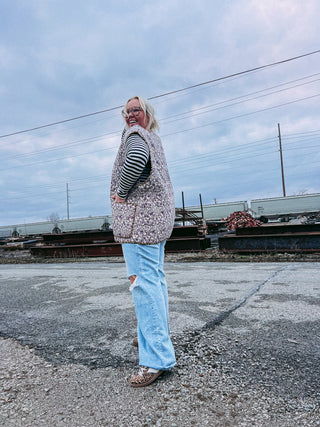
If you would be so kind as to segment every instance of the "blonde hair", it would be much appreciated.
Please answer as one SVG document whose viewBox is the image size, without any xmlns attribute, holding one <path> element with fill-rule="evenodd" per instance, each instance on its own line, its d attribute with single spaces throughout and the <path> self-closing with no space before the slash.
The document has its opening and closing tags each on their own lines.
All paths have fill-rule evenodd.
<svg viewBox="0 0 320 427">
<path fill-rule="evenodd" d="M 159 124 L 155 117 L 154 109 L 150 102 L 142 97 L 138 96 L 134 96 L 127 100 L 124 111 L 125 109 L 126 111 L 126 107 L 129 101 L 136 99 L 139 101 L 141 107 L 145 114 L 149 118 L 149 122 L 146 128 L 148 131 L 152 131 L 159 130 Z"/>
</svg>

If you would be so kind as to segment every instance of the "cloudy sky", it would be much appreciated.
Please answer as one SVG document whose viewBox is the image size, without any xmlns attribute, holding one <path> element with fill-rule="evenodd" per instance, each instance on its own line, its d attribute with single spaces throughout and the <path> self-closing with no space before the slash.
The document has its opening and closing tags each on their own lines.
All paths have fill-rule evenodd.
<svg viewBox="0 0 320 427">
<path fill-rule="evenodd" d="M 175 190 L 177 206 L 181 206 L 181 194 L 183 190 L 186 205 L 198 204 L 200 192 L 204 204 L 283 196 L 280 165 L 278 123 L 281 131 L 286 195 L 320 192 L 320 120 L 320 53 L 312 53 L 320 49 L 319 23 L 320 5 L 319 0 L 152 0 L 1 0 L 0 33 L 0 154 L 1 158 L 0 187 L 1 196 L 0 225 L 5 225 L 44 221 L 55 212 L 61 219 L 67 217 L 67 185 L 70 218 L 110 214 L 109 187 L 110 175 L 123 125 L 120 108 L 129 97 L 138 94 L 151 99 L 160 122 L 160 130 Z"/>
</svg>

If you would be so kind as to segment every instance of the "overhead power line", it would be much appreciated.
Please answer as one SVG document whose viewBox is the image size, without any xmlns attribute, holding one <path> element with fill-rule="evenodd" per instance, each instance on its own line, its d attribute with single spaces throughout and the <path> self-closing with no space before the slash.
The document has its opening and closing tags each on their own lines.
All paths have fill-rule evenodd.
<svg viewBox="0 0 320 427">
<path fill-rule="evenodd" d="M 278 93 L 319 81 L 320 79 L 312 80 L 307 82 L 292 86 L 272 92 L 270 90 L 291 84 L 291 83 L 300 82 L 311 77 L 320 76 L 320 72 L 315 74 L 309 75 L 304 77 L 283 83 L 257 91 L 253 92 L 233 98 L 207 105 L 194 109 L 162 118 L 160 118 L 158 122 L 167 124 L 172 122 L 176 122 L 179 120 L 185 120 L 189 118 L 209 113 L 213 111 L 233 106 L 242 103 L 257 99 L 257 98 L 269 96 L 273 94 Z M 105 133 L 95 136 L 89 138 L 79 139 L 72 142 L 60 144 L 55 146 L 29 152 L 4 157 L 6 161 L 12 159 L 25 158 L 28 156 L 32 156 L 59 150 L 62 150 L 79 145 L 86 144 L 90 141 L 98 141 L 98 140 L 106 137 L 110 138 L 121 133 L 121 129 L 119 130 Z M 249 96 L 269 91 L 269 93 L 252 98 L 248 98 Z M 118 145 L 108 148 L 111 150 L 118 147 Z M 241 100 L 234 103 L 230 103 L 237 100 Z"/>
<path fill-rule="evenodd" d="M 203 82 L 193 85 L 182 88 L 157 95 L 148 98 L 148 100 L 156 99 L 191 89 L 202 86 L 219 81 L 228 79 L 233 77 L 242 75 L 259 70 L 278 65 L 306 57 L 315 54 L 320 53 L 320 49 L 315 51 L 304 54 L 268 64 L 267 64 L 242 71 Z M 36 130 L 72 121 L 77 120 L 99 114 L 112 111 L 123 107 L 123 105 L 117 106 L 102 110 L 59 121 L 22 130 L 3 135 L 0 135 L 0 138 L 3 138 Z"/>
<path fill-rule="evenodd" d="M 211 112 L 217 110 L 233 106 L 250 101 L 265 97 L 299 87 L 319 81 L 320 79 L 316 79 L 308 82 L 282 89 L 271 92 L 254 97 L 251 98 L 247 98 L 248 97 L 252 95 L 267 91 L 273 88 L 285 85 L 286 84 L 279 85 L 269 88 L 254 92 L 234 98 L 224 101 L 222 101 L 193 110 L 177 114 L 166 119 L 166 123 L 175 122 L 179 120 L 184 120 L 189 117 L 193 117 Z M 243 99 L 242 100 L 236 102 L 227 104 L 227 103 L 237 99 Z M 168 121 L 171 117 L 175 119 Z M 220 107 L 210 108 L 214 106 L 219 106 Z M 223 107 L 218 105 L 225 104 Z M 180 116 L 184 117 L 176 118 Z"/>
<path fill-rule="evenodd" d="M 200 83 L 180 89 L 172 91 L 159 95 L 158 95 L 148 98 L 149 100 L 154 99 L 180 92 L 194 88 L 212 83 L 226 79 L 245 74 L 273 66 L 278 65 L 298 59 L 311 55 L 318 53 L 320 53 L 320 49 L 309 53 L 290 58 L 272 63 L 257 67 L 243 71 L 239 72 L 226 76 Z"/>
<path fill-rule="evenodd" d="M 315 98 L 320 96 L 320 93 L 314 95 L 298 99 L 284 103 L 269 107 L 268 107 L 250 112 L 241 114 L 239 115 L 233 116 L 213 122 L 208 123 L 190 128 L 184 129 L 166 134 L 161 136 L 164 137 L 175 135 L 181 133 L 188 132 L 193 130 L 202 128 L 210 126 L 228 121 L 259 113 L 266 111 L 293 104 L 304 100 L 311 99 Z"/>
<path fill-rule="evenodd" d="M 163 138 L 181 133 L 183 133 L 210 126 L 236 119 L 270 110 L 302 101 L 315 98 L 320 96 L 320 93 L 314 95 L 298 99 L 284 103 L 249 112 L 234 116 L 229 117 L 216 121 L 204 124 L 190 128 L 180 130 L 163 135 L 162 136 Z M 83 156 L 97 153 L 102 152 L 108 151 L 113 148 L 111 147 L 88 152 L 82 152 L 78 154 L 70 156 L 70 155 L 58 158 L 53 158 L 44 160 L 40 160 L 32 163 L 26 164 L 22 167 L 26 167 L 33 166 L 39 164 L 53 162 L 61 160 Z M 0 169 L 0 172 L 8 170 L 17 168 L 21 168 L 20 164 L 19 166 L 13 166 Z"/>
</svg>

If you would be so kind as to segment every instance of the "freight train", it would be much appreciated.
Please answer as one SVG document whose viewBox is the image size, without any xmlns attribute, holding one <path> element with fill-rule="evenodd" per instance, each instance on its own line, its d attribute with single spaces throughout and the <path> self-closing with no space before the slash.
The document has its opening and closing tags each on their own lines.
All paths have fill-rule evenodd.
<svg viewBox="0 0 320 427">
<path fill-rule="evenodd" d="M 255 218 L 259 218 L 263 217 L 267 219 L 285 221 L 303 215 L 319 215 L 320 209 L 320 193 L 302 195 L 251 200 L 251 202 L 243 201 L 203 205 L 203 215 L 206 221 L 221 221 L 235 211 L 243 211 L 250 212 Z M 31 236 L 40 235 L 46 233 L 57 233 L 74 231 L 97 230 L 107 230 L 112 223 L 112 218 L 110 214 L 106 216 L 102 216 L 82 218 L 66 220 L 59 220 L 55 222 L 50 221 L 6 226 L 0 226 L 0 237 L 2 239 L 14 236 Z M 186 210 L 200 209 L 200 206 L 186 207 Z"/>
</svg>

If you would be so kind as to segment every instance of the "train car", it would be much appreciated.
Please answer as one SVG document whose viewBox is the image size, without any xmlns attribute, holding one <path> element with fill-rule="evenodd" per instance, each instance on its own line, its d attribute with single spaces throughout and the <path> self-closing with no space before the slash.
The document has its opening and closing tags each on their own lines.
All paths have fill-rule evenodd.
<svg viewBox="0 0 320 427">
<path fill-rule="evenodd" d="M 320 193 L 315 193 L 305 195 L 258 199 L 251 200 L 250 209 L 248 201 L 241 201 L 203 205 L 203 211 L 205 220 L 210 221 L 220 221 L 226 218 L 235 211 L 250 211 L 256 218 L 263 217 L 273 219 L 277 219 L 295 217 L 306 214 L 319 214 L 320 210 Z M 90 217 L 66 220 L 59 220 L 55 222 L 50 221 L 6 226 L 0 226 L 0 239 L 3 239 L 14 236 L 29 236 L 40 235 L 46 233 L 53 233 L 92 230 L 106 230 L 112 223 L 112 215 Z M 195 206 L 191 207 L 186 207 L 186 210 L 193 210 L 200 211 L 200 206 Z"/>
<path fill-rule="evenodd" d="M 219 204 L 205 205 L 203 206 L 204 218 L 208 221 L 218 221 L 228 217 L 232 213 L 236 211 L 248 211 L 248 205 L 247 201 L 236 201 L 238 202 L 218 203 Z"/>
<path fill-rule="evenodd" d="M 0 238 L 5 238 L 15 236 L 29 236 L 40 235 L 46 233 L 55 233 L 76 231 L 95 230 L 106 230 L 112 222 L 112 218 L 110 214 L 107 216 L 102 216 L 81 218 L 65 220 L 59 220 L 55 222 L 50 221 L 33 223 L 12 225 L 13 226 L 0 226 Z"/>
<path fill-rule="evenodd" d="M 275 198 L 257 199 L 251 201 L 251 210 L 254 216 L 257 217 L 264 216 L 268 218 L 285 218 L 296 217 L 300 215 L 311 214 L 316 214 L 320 212 L 320 193 L 313 193 L 315 194 L 310 194 L 295 196 L 279 197 Z"/>
</svg>

